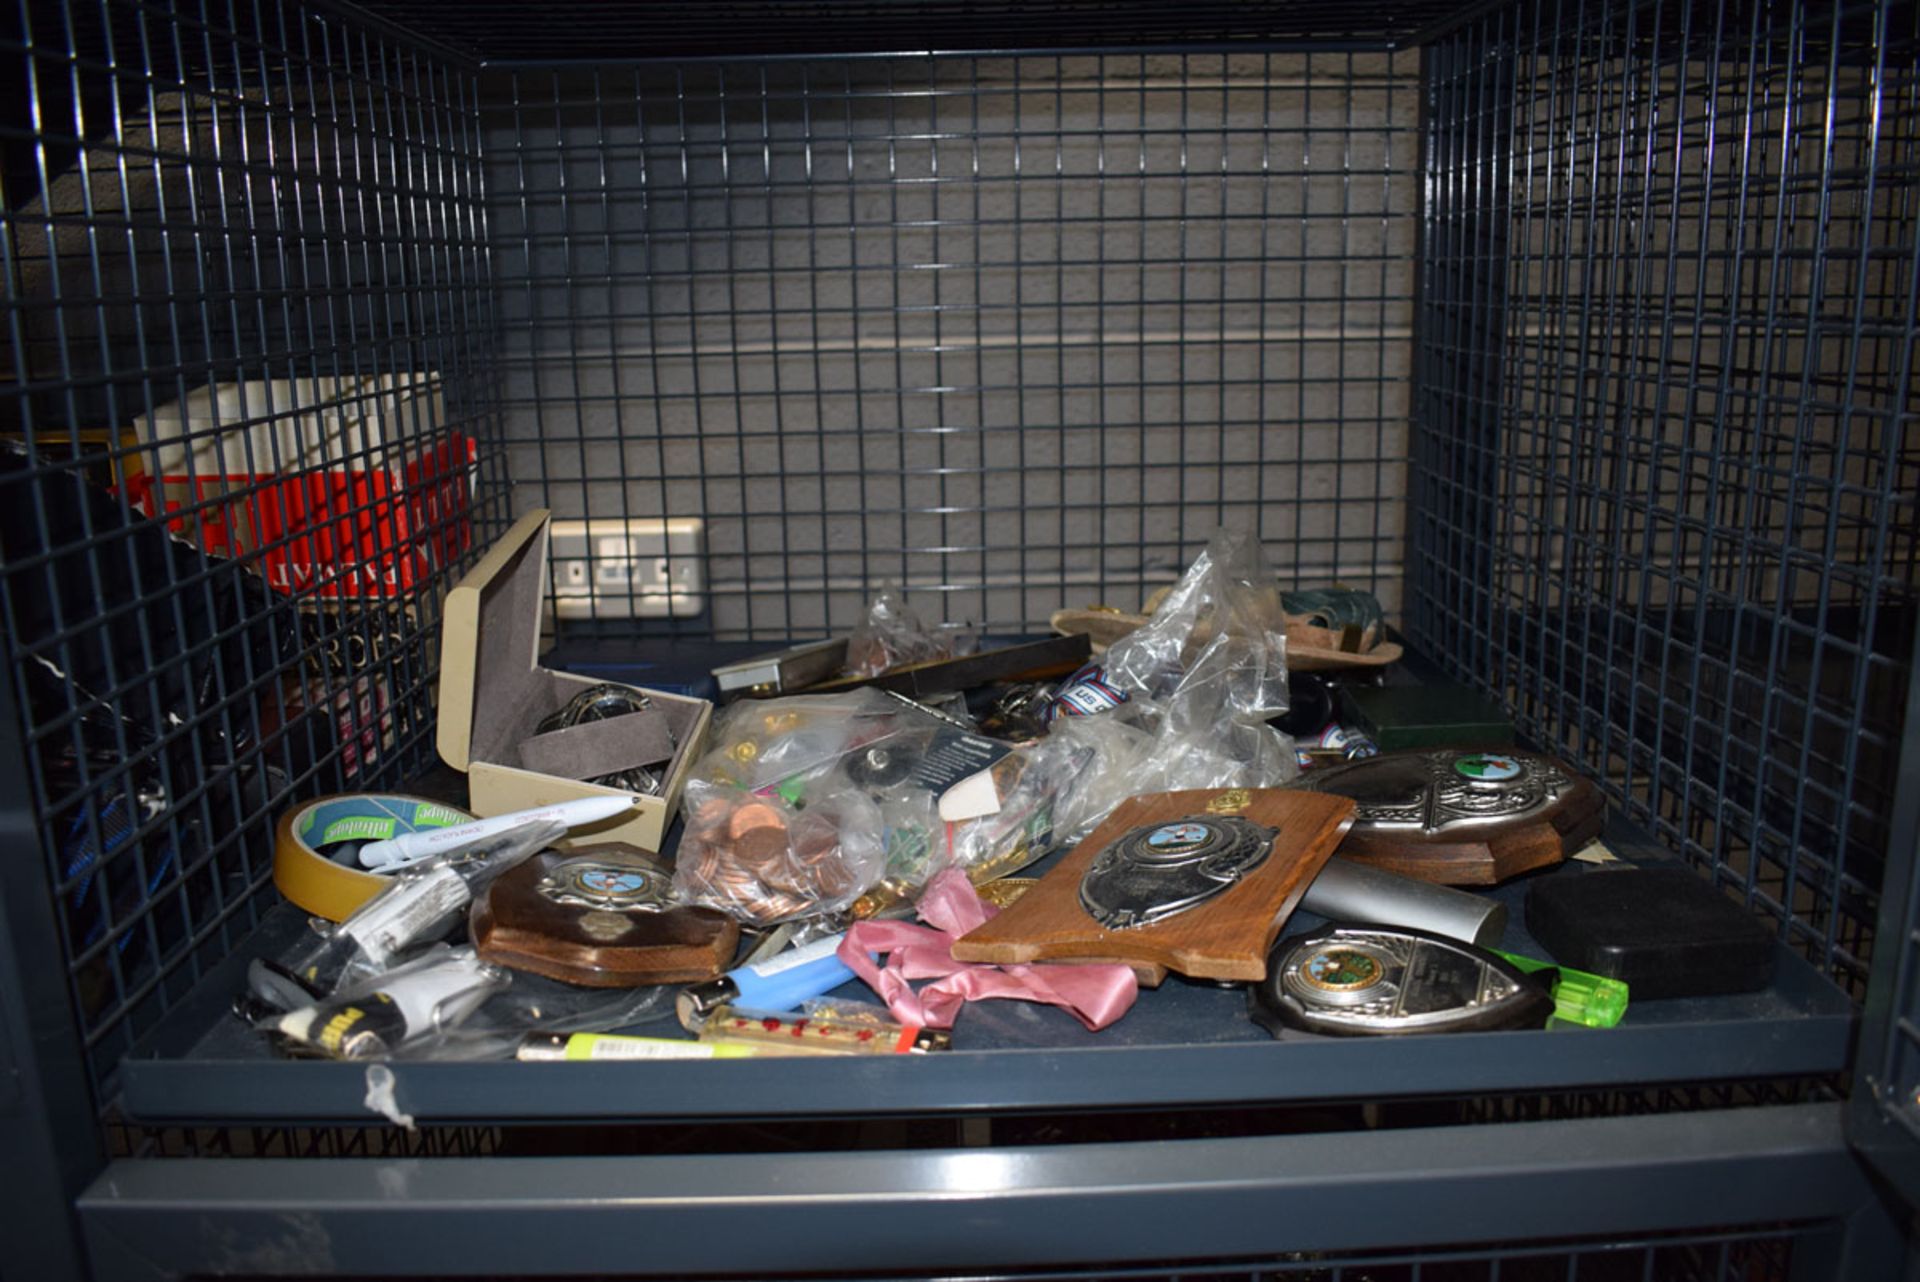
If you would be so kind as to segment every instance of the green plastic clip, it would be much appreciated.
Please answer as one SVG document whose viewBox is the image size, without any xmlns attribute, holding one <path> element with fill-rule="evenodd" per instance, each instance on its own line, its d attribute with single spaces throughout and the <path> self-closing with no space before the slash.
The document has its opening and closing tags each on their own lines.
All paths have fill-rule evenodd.
<svg viewBox="0 0 1920 1282">
<path fill-rule="evenodd" d="M 1498 955 L 1526 974 L 1557 969 L 1558 976 L 1552 990 L 1557 1010 L 1548 1025 L 1569 1024 L 1593 1028 L 1611 1028 L 1618 1024 L 1626 1012 L 1629 1001 L 1629 987 L 1624 982 L 1550 962 L 1495 950 Z"/>
</svg>

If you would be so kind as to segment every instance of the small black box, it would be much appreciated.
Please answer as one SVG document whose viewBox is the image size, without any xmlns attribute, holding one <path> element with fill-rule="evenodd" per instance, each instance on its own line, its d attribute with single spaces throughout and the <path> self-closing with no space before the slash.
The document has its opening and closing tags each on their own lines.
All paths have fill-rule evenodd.
<svg viewBox="0 0 1920 1282">
<path fill-rule="evenodd" d="M 1448 747 L 1488 747 L 1513 745 L 1514 728 L 1504 709 L 1495 700 L 1471 688 L 1454 684 L 1381 687 L 1342 687 L 1339 696 L 1343 723 L 1370 736 L 1382 752 Z"/>
<path fill-rule="evenodd" d="M 1775 948 L 1772 932 L 1759 920 L 1688 869 L 1670 868 L 1612 869 L 1544 879 L 1529 888 L 1524 912 L 1529 933 L 1560 963 L 1628 983 L 1632 1000 L 1739 993 L 1766 987 L 1771 978 Z"/>
</svg>

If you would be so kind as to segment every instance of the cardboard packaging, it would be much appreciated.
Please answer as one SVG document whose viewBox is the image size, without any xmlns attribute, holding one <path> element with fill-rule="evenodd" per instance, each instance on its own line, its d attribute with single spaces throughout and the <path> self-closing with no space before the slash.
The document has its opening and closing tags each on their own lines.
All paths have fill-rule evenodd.
<svg viewBox="0 0 1920 1282">
<path fill-rule="evenodd" d="M 558 845 L 562 848 L 621 841 L 656 853 L 677 809 L 689 769 L 705 749 L 712 713 L 708 701 L 647 689 L 653 709 L 538 735 L 537 725 L 581 691 L 604 681 L 549 670 L 537 662 L 547 564 L 550 513 L 539 509 L 518 521 L 449 593 L 444 606 L 437 739 L 441 759 L 469 775 L 470 809 L 484 817 L 590 796 L 639 795 L 632 817 L 577 829 Z M 664 776 L 660 796 L 641 795 L 588 782 L 590 778 L 644 765 Z M 672 748 L 663 765 L 660 754 L 670 730 Z"/>
<path fill-rule="evenodd" d="M 436 430 L 446 420 L 439 379 L 432 373 L 211 384 L 135 420 L 134 432 L 145 445 L 125 483 L 130 502 L 147 516 L 167 516 L 169 531 L 221 556 L 259 557 L 261 571 L 275 590 L 322 600 L 405 599 L 439 566 L 463 554 L 472 539 L 468 511 L 477 455 L 474 441 L 458 430 Z"/>
</svg>

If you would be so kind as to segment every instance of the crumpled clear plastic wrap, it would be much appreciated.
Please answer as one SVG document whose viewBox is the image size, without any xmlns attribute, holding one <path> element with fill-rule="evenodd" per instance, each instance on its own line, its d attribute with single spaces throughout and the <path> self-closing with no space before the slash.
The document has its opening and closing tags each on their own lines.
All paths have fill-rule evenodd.
<svg viewBox="0 0 1920 1282">
<path fill-rule="evenodd" d="M 655 1020 L 673 1012 L 671 985 L 615 990 L 584 989 L 527 973 L 515 973 L 479 960 L 471 948 L 434 943 L 399 965 L 342 983 L 325 996 L 289 1009 L 257 1007 L 251 1021 L 293 1054 L 355 1060 L 473 1060 L 510 1058 L 521 1040 L 530 1033 L 563 1034 L 612 1031 Z"/>
<path fill-rule="evenodd" d="M 1134 695 L 1156 699 L 1182 728 L 1196 732 L 1223 719 L 1262 722 L 1285 711 L 1288 705 L 1285 623 L 1278 583 L 1255 538 L 1222 530 L 1216 533 L 1146 624 L 1111 645 L 1104 659 L 1105 679 Z"/>
<path fill-rule="evenodd" d="M 996 813 L 955 825 L 951 837 L 950 862 L 966 869 L 975 884 L 1018 871 L 1047 854 L 1059 844 L 1062 828 L 1059 807 L 1062 798 L 1069 796 L 1097 759 L 1097 753 L 1086 745 L 1064 738 L 1055 740 L 1050 737 L 1030 747 L 1018 749 L 1000 764 L 1001 806 Z M 923 885 L 937 868 L 917 883 Z"/>
<path fill-rule="evenodd" d="M 565 824 L 530 823 L 410 867 L 346 921 L 305 943 L 276 966 L 256 958 L 235 1010 L 289 1053 L 345 1059 L 448 1060 L 507 1058 L 528 1033 L 600 1032 L 631 1026 L 672 1011 L 670 987 L 611 990 L 586 989 L 482 961 L 471 946 L 452 946 L 438 938 L 466 917 L 472 895 L 565 833 Z M 457 871 L 471 891 L 454 897 L 432 893 L 432 885 L 446 882 Z"/>
<path fill-rule="evenodd" d="M 428 1038 L 409 1044 L 395 1059 L 476 1060 L 511 1058 L 521 1041 L 530 1034 L 568 1035 L 629 1029 L 673 1015 L 676 985 L 658 985 L 627 989 L 586 989 L 526 972 L 513 972 L 511 985 L 491 995 L 469 1018 Z"/>
<path fill-rule="evenodd" d="M 851 676 L 876 677 L 896 667 L 971 654 L 979 640 L 969 628 L 929 627 L 898 592 L 884 588 L 874 597 L 860 623 L 853 630 L 849 638 L 844 670 Z"/>
<path fill-rule="evenodd" d="M 735 702 L 720 712 L 713 724 L 707 753 L 692 766 L 688 785 L 708 783 L 763 793 L 785 785 L 797 790 L 807 782 L 831 770 L 854 745 L 870 743 L 898 730 L 903 717 L 915 710 L 898 698 L 872 689 Z"/>
<path fill-rule="evenodd" d="M 337 986 L 327 995 L 287 1009 L 263 1006 L 252 1011 L 254 1025 L 291 1053 L 340 1059 L 387 1059 L 410 1053 L 429 1052 L 493 996 L 512 984 L 510 973 L 481 961 L 470 947 L 451 948 L 436 942 L 409 960 Z"/>
<path fill-rule="evenodd" d="M 1223 721 L 1196 735 L 1180 729 L 1155 701 L 1136 699 L 1117 711 L 1096 716 L 1057 719 L 1048 740 L 1086 753 L 1090 762 L 1058 800 L 1055 811 L 1055 841 L 1064 844 L 1083 839 L 1124 800 L 1134 796 L 1167 791 L 1240 787 L 1272 787 L 1286 782 L 1300 773 L 1291 738 L 1261 723 Z"/>
<path fill-rule="evenodd" d="M 1057 841 L 1082 839 L 1122 801 L 1134 795 L 1188 789 L 1277 786 L 1299 774 L 1292 738 L 1265 723 L 1288 708 L 1285 627 L 1278 585 L 1254 538 L 1223 531 L 1217 533 L 1146 624 L 1112 645 L 1103 659 L 1103 680 L 1129 697 L 1111 710 L 1055 718 L 1048 738 L 1090 754 L 1090 762 L 1056 804 Z"/>
</svg>

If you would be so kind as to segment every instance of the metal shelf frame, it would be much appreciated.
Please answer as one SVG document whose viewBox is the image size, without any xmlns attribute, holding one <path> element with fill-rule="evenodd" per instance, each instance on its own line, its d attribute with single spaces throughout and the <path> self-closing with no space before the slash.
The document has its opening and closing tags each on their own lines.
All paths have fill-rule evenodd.
<svg viewBox="0 0 1920 1282">
<path fill-rule="evenodd" d="M 354 1276 L 643 1272 L 662 1276 L 845 1273 L 928 1276 L 998 1269 L 1196 1259 L 1222 1262 L 1419 1244 L 1420 1248 L 1604 1235 L 1622 1239 L 1709 1223 L 1826 1222 L 1821 1241 L 1795 1259 L 1796 1277 L 1895 1278 L 1902 1244 L 1844 1141 L 1839 1104 L 1644 1117 L 1337 1135 L 1026 1148 L 974 1148 L 883 1153 L 542 1159 L 131 1161 L 113 1163 L 80 1202 L 99 1282 L 143 1282 L 204 1270 Z"/>
<path fill-rule="evenodd" d="M 807 43 L 731 56 L 735 9 L 678 15 L 679 59 L 656 57 L 653 7 L 524 31 L 526 6 L 140 0 L 20 0 L 0 48 L 0 263 L 4 275 L 0 599 L 10 677 L 0 690 L 0 1279 L 516 1274 L 1239 1277 L 1920 1278 L 1909 1207 L 1881 1181 L 1918 1171 L 1920 688 L 1915 672 L 1920 315 L 1920 16 L 1894 0 L 1520 0 L 1101 6 L 1092 49 L 1072 43 L 1086 5 L 986 5 L 1039 44 L 1006 51 L 959 0 L 828 5 L 842 23 L 886 19 L 867 43 L 821 53 L 822 10 L 763 0 L 764 27 Z M 245 961 L 302 928 L 270 888 L 267 836 L 279 811 L 318 792 L 395 786 L 430 764 L 437 598 L 519 508 L 558 498 L 598 517 L 699 509 L 712 609 L 695 620 L 597 620 L 577 637 L 717 644 L 841 630 L 890 576 L 986 626 L 1030 625 L 1087 591 L 1129 604 L 1178 572 L 1217 522 L 1247 519 L 1292 579 L 1352 578 L 1379 591 L 1411 642 L 1599 780 L 1634 841 L 1648 834 L 1778 927 L 1778 976 L 1762 994 L 1663 1005 L 1606 1034 L 1480 1034 L 1398 1043 L 1263 1039 L 1219 989 L 1172 987 L 1103 1036 L 983 1013 L 975 1045 L 912 1063 L 396 1064 L 396 1103 L 430 1129 L 413 1156 L 170 1156 L 142 1127 L 374 1135 L 363 1066 L 270 1061 L 223 1013 Z M 212 381 L 293 388 L 377 423 L 344 457 L 301 402 L 243 408 L 251 467 L 317 482 L 332 467 L 387 468 L 410 449 L 476 450 L 467 505 L 421 507 L 432 555 L 406 593 L 368 605 L 260 582 L 301 535 L 215 558 L 179 539 L 271 486 L 195 492 L 166 517 L 137 509 L 126 485 L 164 450 L 121 429 Z M 1468 1124 L 1374 1125 L 1348 1109 L 1752 1080 L 1793 1083 L 1793 1102 Z M 958 1144 L 587 1155 L 595 1131 L 719 1123 L 951 1122 Z M 1011 1142 L 1031 1118 L 1162 1112 L 1211 1117 L 1225 1133 L 1160 1142 Z M 402 422 L 345 388 L 432 378 Z M 890 52 L 919 14 L 973 53 Z M 1295 1135 L 1235 1121 L 1276 1105 L 1335 1115 Z M 506 1152 L 435 1148 L 434 1128 L 499 1128 Z M 529 1156 L 510 1141 L 566 1131 L 560 1156 Z M 393 511 L 362 495 L 344 518 L 382 523 Z"/>
<path fill-rule="evenodd" d="M 1277 1041 L 1250 1023 L 1240 991 L 1171 978 L 1114 1027 L 1093 1035 L 1062 1013 L 990 1002 L 968 1009 L 952 1053 L 934 1056 L 827 1061 L 664 1062 L 646 1065 L 644 1095 L 631 1099 L 632 1065 L 401 1062 L 393 1065 L 397 1105 L 424 1123 L 445 1125 L 579 1121 L 614 1125 L 645 1120 L 899 1116 L 991 1116 L 1057 1110 L 1216 1108 L 1767 1079 L 1836 1078 L 1850 1071 L 1857 1014 L 1850 1002 L 1801 958 L 1781 946 L 1772 983 L 1759 993 L 1647 1003 L 1603 1035 L 1577 1030 L 1465 1034 L 1427 1040 L 1413 1057 L 1371 1040 L 1295 1036 Z M 171 1024 L 137 1048 L 123 1065 L 121 1105 L 126 1117 L 144 1124 L 371 1123 L 363 1066 L 277 1059 L 228 1010 L 250 956 L 283 952 L 306 926 L 298 913 L 283 909 L 270 915 L 251 948 L 235 955 L 179 1006 Z M 1528 879 L 1493 890 L 1511 914 L 1503 948 L 1542 956 L 1522 924 Z M 1617 824 L 1606 834 L 1612 849 L 1631 859 L 1650 853 L 1629 827 Z M 1287 929 L 1305 932 L 1318 922 L 1303 912 Z M 856 982 L 845 995 L 867 996 Z"/>
</svg>

